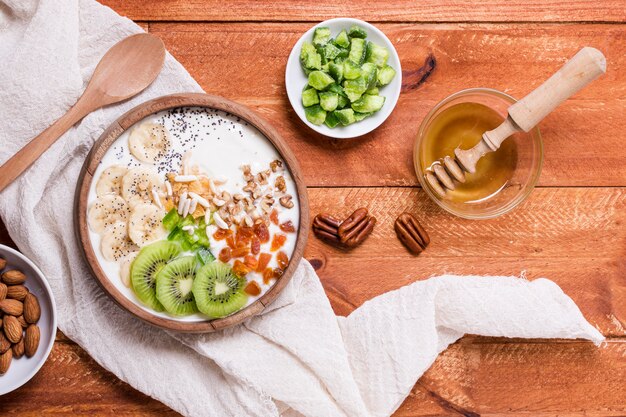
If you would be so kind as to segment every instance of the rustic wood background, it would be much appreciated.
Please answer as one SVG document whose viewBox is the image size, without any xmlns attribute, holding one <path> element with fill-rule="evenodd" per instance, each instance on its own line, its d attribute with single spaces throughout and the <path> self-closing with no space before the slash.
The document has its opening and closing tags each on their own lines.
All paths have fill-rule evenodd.
<svg viewBox="0 0 626 417">
<path fill-rule="evenodd" d="M 162 38 L 169 50 L 207 91 L 248 105 L 277 126 L 299 158 L 310 191 L 311 213 L 328 210 L 344 212 L 365 204 L 381 220 L 367 243 L 348 254 L 311 239 L 304 255 L 316 268 L 337 314 L 346 314 L 377 294 L 444 272 L 463 274 L 525 274 L 529 279 L 545 276 L 557 282 L 579 305 L 584 315 L 609 339 L 600 349 L 581 341 L 513 340 L 467 336 L 446 350 L 417 384 L 395 416 L 477 415 L 564 415 L 626 416 L 626 153 L 624 145 L 626 126 L 626 5 L 623 0 L 592 1 L 574 0 L 441 0 L 366 2 L 350 0 L 288 1 L 143 0 L 104 0 L 106 4 Z M 527 202 L 507 216 L 495 220 L 476 222 L 454 219 L 437 208 L 418 187 L 411 161 L 412 143 L 420 121 L 436 102 L 459 89 L 481 86 L 499 89 L 521 98 L 585 44 L 599 48 L 607 55 L 608 74 L 559 108 L 541 124 L 545 147 L 545 164 L 539 187 Z M 304 31 L 319 21 L 336 16 L 354 16 L 377 24 L 396 46 L 403 64 L 403 90 L 395 111 L 383 126 L 366 138 L 344 141 L 329 140 L 304 127 L 290 107 L 284 89 L 284 65 L 292 46 Z M 41 371 L 28 385 L 0 399 L 0 415 L 16 414 L 115 415 L 176 415 L 161 403 L 144 396 L 102 369 L 79 347 L 59 332 L 51 357 Z M 410 256 L 393 237 L 392 222 L 396 215 L 407 208 L 417 214 L 431 233 L 433 245 L 417 259 Z M 0 226 L 0 242 L 12 244 L 4 228 Z"/>
</svg>

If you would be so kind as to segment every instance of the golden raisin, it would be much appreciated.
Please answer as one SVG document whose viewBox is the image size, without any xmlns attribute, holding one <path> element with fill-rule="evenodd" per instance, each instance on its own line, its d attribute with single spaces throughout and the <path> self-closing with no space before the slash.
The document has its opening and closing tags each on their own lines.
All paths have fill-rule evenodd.
<svg viewBox="0 0 626 417">
<path fill-rule="evenodd" d="M 273 209 L 270 215 L 270 221 L 276 225 L 278 225 L 279 220 L 278 217 L 278 213 L 276 209 Z"/>
<path fill-rule="evenodd" d="M 266 285 L 269 284 L 271 279 L 273 279 L 274 276 L 272 268 L 266 268 L 263 272 L 263 281 Z"/>
<path fill-rule="evenodd" d="M 232 268 L 234 273 L 239 276 L 242 277 L 246 275 L 250 272 L 250 270 L 244 263 L 239 260 L 235 260 L 235 261 Z"/>
<path fill-rule="evenodd" d="M 252 296 L 258 296 L 261 292 L 261 288 L 257 282 L 253 280 L 248 283 L 244 289 L 244 291 L 248 294 Z"/>
<path fill-rule="evenodd" d="M 258 260 L 258 264 L 256 270 L 258 272 L 263 272 L 269 263 L 272 257 L 272 255 L 267 253 L 261 253 Z"/>
<path fill-rule="evenodd" d="M 291 220 L 290 220 L 286 222 L 279 225 L 281 226 L 279 226 L 282 231 L 288 233 L 292 233 L 296 231 L 295 227 Z"/>
<path fill-rule="evenodd" d="M 224 263 L 225 263 L 229 262 L 232 258 L 231 248 L 227 247 L 224 247 L 220 252 L 218 256 L 219 260 Z"/>
<path fill-rule="evenodd" d="M 256 258 L 252 255 L 246 255 L 244 259 L 244 264 L 250 268 L 251 270 L 255 270 L 257 268 L 258 264 L 258 262 Z"/>
<path fill-rule="evenodd" d="M 278 267 L 282 269 L 283 270 L 285 270 L 289 262 L 289 259 L 286 253 L 280 250 L 277 254 L 277 261 Z"/>
<path fill-rule="evenodd" d="M 271 251 L 273 252 L 281 248 L 284 244 L 286 242 L 287 236 L 283 234 L 275 234 L 272 240 L 271 247 Z"/>
<path fill-rule="evenodd" d="M 229 236 L 233 234 L 232 230 L 228 229 L 219 229 L 213 234 L 213 238 L 218 241 L 223 240 Z"/>
<path fill-rule="evenodd" d="M 256 225 L 255 224 L 254 231 L 256 235 L 259 239 L 261 243 L 264 243 L 269 242 L 270 238 L 268 227 L 264 223 L 260 223 Z"/>
</svg>

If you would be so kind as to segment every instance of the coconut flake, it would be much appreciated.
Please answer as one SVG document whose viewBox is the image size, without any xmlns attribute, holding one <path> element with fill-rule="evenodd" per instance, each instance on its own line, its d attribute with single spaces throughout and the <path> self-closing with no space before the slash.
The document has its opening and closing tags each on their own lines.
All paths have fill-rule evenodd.
<svg viewBox="0 0 626 417">
<path fill-rule="evenodd" d="M 192 182 L 197 180 L 197 176 L 195 175 L 178 175 L 174 177 L 175 182 L 184 183 Z"/>
<path fill-rule="evenodd" d="M 168 196 L 168 197 L 172 197 L 173 193 L 172 187 L 170 182 L 169 181 L 169 180 L 165 182 L 166 191 Z"/>
<path fill-rule="evenodd" d="M 217 227 L 218 227 L 222 229 L 228 229 L 229 227 L 227 223 L 223 220 L 217 212 L 216 211 L 213 215 L 213 219 Z"/>
<path fill-rule="evenodd" d="M 192 199 L 186 199 L 183 207 L 183 211 L 182 216 L 183 218 L 187 216 L 189 213 L 189 211 Z"/>
<path fill-rule="evenodd" d="M 210 203 L 204 198 L 196 193 L 192 192 L 189 192 L 189 195 L 192 199 L 205 208 L 206 208 L 210 207 Z"/>
</svg>

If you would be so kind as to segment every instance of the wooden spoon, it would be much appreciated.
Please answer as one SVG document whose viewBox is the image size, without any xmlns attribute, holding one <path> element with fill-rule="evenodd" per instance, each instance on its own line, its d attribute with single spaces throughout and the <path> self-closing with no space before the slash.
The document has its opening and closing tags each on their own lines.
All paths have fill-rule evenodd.
<svg viewBox="0 0 626 417">
<path fill-rule="evenodd" d="M 153 35 L 143 33 L 130 36 L 122 40 L 109 49 L 98 64 L 86 89 L 75 105 L 69 109 L 67 113 L 31 141 L 0 168 L 0 193 L 33 163 L 61 136 L 71 127 L 90 113 L 104 106 L 123 101 L 141 92 L 153 82 L 162 69 L 165 57 L 165 48 L 162 41 Z"/>
<path fill-rule="evenodd" d="M 533 128 L 559 105 L 601 75 L 606 72 L 606 61 L 604 55 L 597 49 L 590 47 L 584 47 L 550 78 L 529 94 L 508 108 L 508 116 L 503 123 L 493 130 L 483 133 L 481 141 L 473 147 L 466 150 L 458 148 L 454 151 L 455 158 L 447 156 L 442 160 L 435 162 L 425 175 L 426 180 L 431 187 L 439 196 L 445 197 L 447 190 L 455 190 L 454 180 L 464 182 L 465 172 L 474 173 L 479 159 L 487 153 L 495 151 L 499 148 L 502 142 L 516 132 L 528 132 Z"/>
</svg>

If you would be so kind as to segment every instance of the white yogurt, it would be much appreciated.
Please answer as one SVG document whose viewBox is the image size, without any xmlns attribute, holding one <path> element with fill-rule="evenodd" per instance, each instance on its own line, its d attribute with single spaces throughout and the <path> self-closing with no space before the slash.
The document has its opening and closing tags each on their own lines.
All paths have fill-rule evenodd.
<svg viewBox="0 0 626 417">
<path fill-rule="evenodd" d="M 197 107 L 161 111 L 142 120 L 138 124 L 148 121 L 164 125 L 170 133 L 172 141 L 172 148 L 159 164 L 152 165 L 140 162 L 131 155 L 128 148 L 128 135 L 134 126 L 123 133 L 109 149 L 102 159 L 96 171 L 90 188 L 88 200 L 90 204 L 96 199 L 95 185 L 102 172 L 111 165 L 124 165 L 130 168 L 139 166 L 151 168 L 165 178 L 165 174 L 171 171 L 182 172 L 181 159 L 184 153 L 191 150 L 190 166 L 197 165 L 210 176 L 223 177 L 229 180 L 219 188 L 232 194 L 238 193 L 245 184 L 240 166 L 247 164 L 251 166 L 253 173 L 268 169 L 270 162 L 281 158 L 277 151 L 268 139 L 254 127 L 238 117 L 216 110 Z M 122 283 L 120 276 L 120 262 L 108 261 L 103 258 L 100 248 L 101 236 L 90 229 L 89 234 L 93 250 L 103 271 L 114 286 L 131 301 L 145 310 L 156 315 L 186 322 L 204 321 L 208 318 L 200 313 L 184 317 L 174 317 L 164 313 L 158 313 L 143 305 L 134 294 L 133 290 Z M 279 224 L 291 220 L 297 231 L 299 224 L 299 205 L 295 184 L 289 172 L 286 168 L 283 173 L 287 187 L 287 193 L 293 196 L 294 208 L 285 210 L 276 200 L 275 206 L 279 214 Z M 297 238 L 297 233 L 286 233 L 288 238 L 281 250 L 285 252 L 291 260 Z M 218 229 L 211 224 L 210 233 L 211 250 L 217 258 L 221 249 L 226 245 L 226 241 L 215 241 L 211 235 Z M 248 280 L 254 279 L 262 287 L 261 297 L 273 284 L 265 285 L 260 273 L 252 272 L 247 275 Z M 273 257 L 268 266 L 273 268 L 277 266 L 275 253 L 270 252 L 271 241 L 261 245 L 261 252 L 271 253 Z M 270 224 L 270 236 L 281 232 L 277 225 Z M 259 297 L 249 297 L 248 305 L 254 301 Z M 269 182 L 273 183 L 274 173 Z"/>
</svg>

